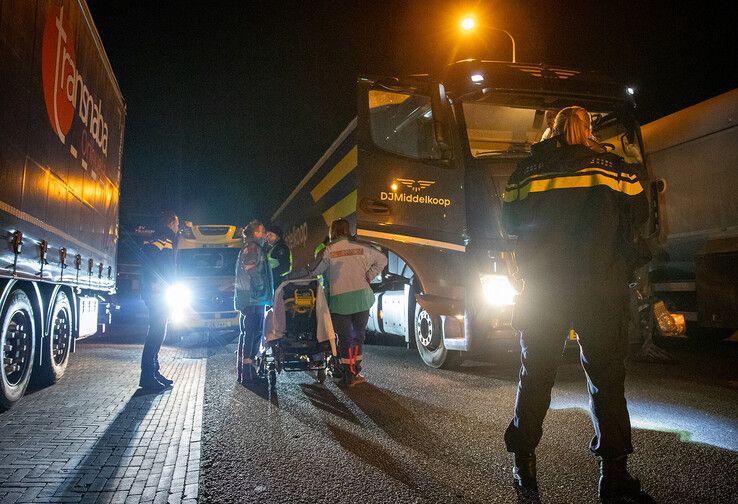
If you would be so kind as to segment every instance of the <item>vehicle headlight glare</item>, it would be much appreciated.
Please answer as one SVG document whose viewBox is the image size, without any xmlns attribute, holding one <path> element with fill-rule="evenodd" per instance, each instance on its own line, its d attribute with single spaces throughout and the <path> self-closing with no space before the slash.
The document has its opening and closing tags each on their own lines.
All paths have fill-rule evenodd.
<svg viewBox="0 0 738 504">
<path fill-rule="evenodd" d="M 184 322 L 185 316 L 184 310 L 175 308 L 170 311 L 168 320 L 175 325 L 178 325 Z"/>
<path fill-rule="evenodd" d="M 165 299 L 169 307 L 175 310 L 184 308 L 190 305 L 192 298 L 191 290 L 185 285 L 180 283 L 172 285 L 168 288 L 165 295 Z"/>
<path fill-rule="evenodd" d="M 495 274 L 486 274 L 480 276 L 483 294 L 487 304 L 494 306 L 510 306 L 515 304 L 515 298 L 518 294 L 517 290 L 513 287 L 507 275 Z"/>
</svg>

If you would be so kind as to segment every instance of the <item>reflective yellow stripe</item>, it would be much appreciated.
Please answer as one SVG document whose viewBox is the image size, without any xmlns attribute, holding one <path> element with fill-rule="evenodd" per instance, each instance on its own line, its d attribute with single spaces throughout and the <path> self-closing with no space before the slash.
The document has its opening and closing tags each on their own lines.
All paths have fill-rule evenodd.
<svg viewBox="0 0 738 504">
<path fill-rule="evenodd" d="M 530 192 L 543 192 L 551 190 L 574 188 L 582 188 L 600 186 L 605 186 L 615 191 L 631 196 L 637 195 L 643 191 L 643 187 L 639 181 L 619 180 L 597 173 L 587 175 L 570 176 L 548 179 L 538 180 L 534 180 L 522 186 L 518 189 L 513 189 L 506 191 L 503 195 L 504 202 L 509 203 L 518 200 L 525 199 Z"/>
<path fill-rule="evenodd" d="M 326 224 L 330 225 L 334 220 L 345 217 L 356 211 L 357 197 L 357 191 L 355 190 L 342 199 L 322 214 Z"/>
<path fill-rule="evenodd" d="M 160 251 L 166 249 L 173 249 L 173 245 L 171 241 L 169 240 L 163 241 L 165 240 L 154 240 L 156 241 L 149 242 L 145 242 L 145 244 L 153 245 L 154 246 Z"/>
<path fill-rule="evenodd" d="M 447 242 L 443 242 L 435 240 L 421 238 L 412 236 L 361 229 L 357 229 L 357 235 L 368 237 L 388 240 L 427 246 L 452 250 L 461 252 L 465 252 L 465 246 Z"/>
<path fill-rule="evenodd" d="M 615 172 L 598 167 L 592 166 L 594 167 L 588 167 L 577 171 L 576 173 L 582 174 L 597 173 L 601 173 L 612 176 L 612 177 L 625 178 L 630 181 L 634 181 L 637 179 L 637 175 L 635 174 L 630 175 L 626 173 L 622 172 Z"/>
<path fill-rule="evenodd" d="M 638 178 L 636 174 L 629 175 L 623 172 L 616 172 L 604 169 L 600 167 L 592 166 L 591 167 L 587 167 L 570 174 L 559 172 L 553 172 L 536 174 L 526 178 L 515 184 L 508 184 L 506 190 L 514 189 L 518 188 L 535 179 L 538 179 L 543 177 L 564 176 L 572 176 L 575 174 L 583 174 L 600 173 L 618 178 L 625 178 L 630 181 L 634 181 Z"/>
<path fill-rule="evenodd" d="M 335 166 L 310 192 L 315 203 L 321 198 L 332 188 L 358 165 L 358 151 L 355 145 L 345 157 L 338 162 Z"/>
</svg>

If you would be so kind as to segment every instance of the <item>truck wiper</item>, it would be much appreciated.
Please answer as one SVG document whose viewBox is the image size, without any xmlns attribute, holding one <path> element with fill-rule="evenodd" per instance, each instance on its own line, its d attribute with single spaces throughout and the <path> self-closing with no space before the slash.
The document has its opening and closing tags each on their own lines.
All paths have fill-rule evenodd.
<svg viewBox="0 0 738 504">
<path fill-rule="evenodd" d="M 525 141 L 521 142 L 507 142 L 508 147 L 504 149 L 494 149 L 479 151 L 475 153 L 475 157 L 482 156 L 492 155 L 497 156 L 508 154 L 530 154 L 531 144 L 532 143 Z"/>
<path fill-rule="evenodd" d="M 521 148 L 516 149 L 496 150 L 479 151 L 474 154 L 474 157 L 487 157 L 512 155 L 516 157 L 530 156 L 530 150 Z"/>
</svg>

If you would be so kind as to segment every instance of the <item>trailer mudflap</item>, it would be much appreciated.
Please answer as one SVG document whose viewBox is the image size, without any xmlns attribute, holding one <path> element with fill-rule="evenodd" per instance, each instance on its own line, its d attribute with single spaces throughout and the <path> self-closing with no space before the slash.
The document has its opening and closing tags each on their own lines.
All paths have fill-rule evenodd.
<svg viewBox="0 0 738 504">
<path fill-rule="evenodd" d="M 696 284 L 698 307 L 698 319 L 701 326 L 719 329 L 733 329 L 738 328 L 738 237 L 731 237 L 708 241 L 702 251 L 696 258 Z"/>
</svg>

